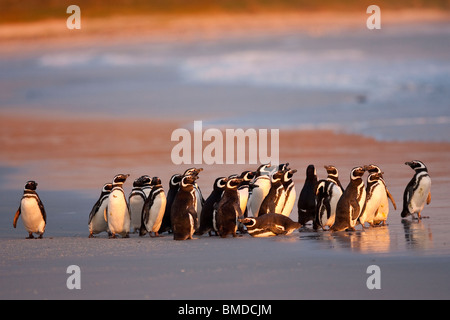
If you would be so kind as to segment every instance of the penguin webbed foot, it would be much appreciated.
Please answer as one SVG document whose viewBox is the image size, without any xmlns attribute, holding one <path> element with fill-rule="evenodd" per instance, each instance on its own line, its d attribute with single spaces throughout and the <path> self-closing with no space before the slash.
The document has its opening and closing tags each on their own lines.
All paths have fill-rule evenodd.
<svg viewBox="0 0 450 320">
<path fill-rule="evenodd" d="M 29 236 L 25 238 L 28 239 L 35 239 L 35 238 L 32 233 L 29 233 Z"/>
</svg>

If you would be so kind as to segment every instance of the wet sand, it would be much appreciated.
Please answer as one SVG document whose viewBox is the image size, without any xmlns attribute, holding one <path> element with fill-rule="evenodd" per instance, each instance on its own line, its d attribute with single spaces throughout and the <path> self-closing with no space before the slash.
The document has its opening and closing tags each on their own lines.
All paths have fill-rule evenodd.
<svg viewBox="0 0 450 320">
<path fill-rule="evenodd" d="M 390 212 L 387 227 L 353 232 L 314 232 L 309 226 L 286 237 L 258 239 L 245 235 L 238 238 L 222 239 L 205 235 L 191 241 L 177 242 L 169 235 L 159 239 L 141 238 L 134 234 L 128 239 L 109 240 L 105 234 L 95 239 L 88 239 L 87 217 L 101 186 L 119 171 L 133 174 L 124 186 L 127 193 L 131 190 L 131 180 L 142 174 L 159 175 L 166 189 L 169 176 L 191 166 L 176 166 L 170 163 L 170 152 L 175 142 L 169 143 L 172 129 L 183 127 L 183 123 L 166 123 L 143 120 L 103 120 L 31 119 L 25 122 L 17 117 L 3 115 L 4 123 L 1 134 L 2 168 L 15 167 L 15 171 L 4 169 L 2 188 L 7 189 L 2 194 L 1 236 L 2 258 L 0 273 L 2 288 L 0 295 L 2 299 L 247 299 L 277 300 L 306 299 L 443 299 L 450 297 L 448 270 L 450 259 L 446 230 L 449 226 L 447 192 L 450 182 L 446 169 L 450 154 L 450 143 L 388 143 L 362 137 L 322 131 L 280 131 L 280 160 L 299 170 L 295 177 L 298 195 L 303 184 L 306 166 L 311 163 L 316 165 L 319 178 L 325 178 L 324 164 L 334 164 L 340 169 L 342 184 L 347 185 L 349 169 L 357 165 L 376 163 L 383 169 L 388 186 L 400 209 Z M 17 229 L 12 229 L 12 220 L 24 181 L 33 178 L 39 182 L 40 193 L 47 207 L 48 225 L 44 240 L 24 240 L 26 234 L 20 222 Z M 422 213 L 430 218 L 420 222 L 400 219 L 403 189 L 412 175 L 412 170 L 402 163 L 414 159 L 422 159 L 428 166 L 433 180 L 432 202 Z M 204 169 L 198 181 L 206 198 L 209 194 L 214 177 L 256 167 L 248 165 L 201 165 Z M 68 276 L 65 269 L 73 263 L 81 267 L 82 290 L 68 290 L 65 284 Z M 369 290 L 366 285 L 368 265 L 379 265 L 382 272 L 382 290 Z M 149 139 L 143 134 L 147 128 L 158 128 L 157 138 Z M 112 151 L 111 142 L 122 147 Z M 297 219 L 296 206 L 290 217 Z"/>
</svg>

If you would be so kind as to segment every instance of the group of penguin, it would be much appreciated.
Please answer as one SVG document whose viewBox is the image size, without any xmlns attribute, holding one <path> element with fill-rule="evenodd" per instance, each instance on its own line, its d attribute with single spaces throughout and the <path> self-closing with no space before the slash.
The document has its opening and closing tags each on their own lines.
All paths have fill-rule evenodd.
<svg viewBox="0 0 450 320">
<path fill-rule="evenodd" d="M 349 185 L 344 189 L 340 182 L 337 168 L 333 166 L 325 166 L 328 175 L 326 179 L 318 180 L 315 165 L 308 165 L 306 172 L 306 178 L 298 200 L 298 223 L 289 218 L 296 200 L 296 192 L 293 176 L 298 170 L 289 168 L 288 163 L 279 165 L 263 164 L 255 171 L 245 171 L 241 173 L 215 179 L 212 192 L 205 200 L 196 181 L 203 168 L 189 168 L 182 174 L 175 174 L 170 178 L 167 196 L 164 190 L 160 178 L 144 175 L 134 180 L 132 192 L 126 197 L 123 186 L 130 174 L 117 174 L 111 183 L 104 184 L 99 198 L 94 205 L 89 215 L 89 238 L 102 232 L 107 232 L 110 238 L 128 237 L 131 230 L 143 237 L 147 232 L 151 237 L 157 237 L 163 232 L 173 233 L 173 240 L 192 239 L 194 234 L 201 235 L 214 232 L 223 239 L 229 235 L 236 237 L 240 233 L 248 233 L 254 237 L 265 237 L 290 234 L 312 220 L 314 230 L 320 229 L 333 231 L 354 230 L 357 224 L 375 226 L 385 225 L 389 210 L 388 198 L 396 209 L 395 201 L 386 186 L 381 169 L 375 165 L 362 166 L 351 169 Z M 416 160 L 406 163 L 416 172 L 404 190 L 402 218 L 412 215 L 420 219 L 422 210 L 431 200 L 431 181 L 426 165 L 421 161 Z M 20 215 L 29 238 L 33 238 L 35 233 L 42 239 L 46 224 L 46 211 L 36 191 L 38 184 L 34 181 L 27 181 L 19 207 L 16 212 L 13 223 L 15 229 Z M 362 177 L 367 170 L 369 174 L 366 185 Z"/>
</svg>

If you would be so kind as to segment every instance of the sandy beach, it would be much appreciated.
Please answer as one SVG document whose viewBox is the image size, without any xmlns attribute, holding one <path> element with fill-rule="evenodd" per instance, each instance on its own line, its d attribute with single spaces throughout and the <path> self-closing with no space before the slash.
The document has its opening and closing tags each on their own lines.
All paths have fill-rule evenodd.
<svg viewBox="0 0 450 320">
<path fill-rule="evenodd" d="M 450 158 L 450 143 L 448 139 L 448 80 L 445 76 L 448 60 L 445 56 L 449 14 L 435 11 L 386 12 L 383 18 L 383 35 L 370 39 L 358 26 L 362 17 L 354 13 L 320 13 L 254 14 L 178 17 L 115 17 L 108 20 L 108 29 L 103 19 L 85 19 L 82 32 L 68 38 L 68 29 L 58 27 L 65 20 L 1 25 L 0 37 L 1 66 L 5 71 L 0 77 L 0 213 L 0 299 L 79 299 L 230 300 L 369 299 L 446 299 L 450 298 L 449 199 L 450 175 L 447 168 Z M 315 164 L 319 179 L 327 177 L 324 165 L 334 164 L 339 170 L 341 183 L 346 187 L 352 167 L 374 163 L 382 168 L 387 185 L 397 204 L 397 211 L 391 206 L 387 227 L 336 233 L 313 231 L 310 225 L 288 236 L 258 239 L 246 235 L 236 238 L 197 236 L 195 240 L 177 242 L 168 233 L 161 238 L 140 237 L 132 233 L 129 239 L 109 239 L 105 233 L 88 240 L 88 215 L 103 185 L 119 173 L 129 173 L 130 177 L 124 186 L 126 195 L 130 192 L 133 180 L 142 175 L 159 176 L 167 192 L 169 176 L 193 166 L 205 168 L 198 182 L 205 198 L 209 195 L 215 178 L 258 168 L 252 164 L 237 165 L 173 164 L 170 153 L 177 142 L 170 141 L 172 132 L 179 128 L 192 129 L 194 119 L 205 121 L 205 128 L 279 128 L 279 159 L 298 171 L 294 177 L 298 196 L 305 180 L 306 166 Z M 422 213 L 429 218 L 420 221 L 400 218 L 403 192 L 414 172 L 404 163 L 415 159 L 421 160 L 427 165 L 432 181 L 432 202 Z M 48 222 L 43 240 L 29 240 L 20 219 L 16 230 L 11 224 L 26 182 L 31 179 L 39 182 L 38 191 L 46 207 Z M 66 285 L 69 265 L 78 265 L 81 271 L 81 289 L 70 290 Z M 378 265 L 381 271 L 381 289 L 369 290 L 367 267 Z M 425 41 L 441 45 L 443 50 L 421 51 Z M 363 83 L 380 67 L 372 91 Z M 362 66 L 373 59 L 374 66 L 367 71 Z M 296 205 L 290 217 L 297 221 Z M 372 51 L 382 56 L 378 60 L 372 58 Z M 398 39 L 410 39 L 397 47 Z M 312 81 L 317 84 L 312 87 L 303 85 Z M 304 71 L 290 74 L 291 69 Z"/>
</svg>

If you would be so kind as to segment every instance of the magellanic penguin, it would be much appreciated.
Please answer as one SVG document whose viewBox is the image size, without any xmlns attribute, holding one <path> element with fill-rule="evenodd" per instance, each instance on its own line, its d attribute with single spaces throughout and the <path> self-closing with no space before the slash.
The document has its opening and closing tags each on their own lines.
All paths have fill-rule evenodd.
<svg viewBox="0 0 450 320">
<path fill-rule="evenodd" d="M 224 177 L 220 177 L 215 180 L 212 192 L 206 200 L 202 208 L 201 216 L 200 221 L 200 226 L 196 233 L 198 235 L 202 235 L 207 232 L 208 232 L 211 237 L 211 233 L 214 229 L 213 223 L 214 215 L 215 205 L 221 200 L 223 192 L 225 188 L 228 178 Z"/>
<path fill-rule="evenodd" d="M 238 218 L 244 218 L 240 206 L 239 195 L 237 190 L 243 180 L 242 178 L 230 178 L 227 182 L 221 199 L 217 205 L 216 213 L 214 219 L 214 223 L 215 229 L 218 233 L 220 237 L 225 238 L 230 234 L 234 237 L 236 237 L 237 227 Z"/>
<path fill-rule="evenodd" d="M 167 202 L 165 193 L 161 183 L 161 179 L 157 177 L 153 177 L 151 183 L 152 187 L 149 195 L 146 199 L 142 209 L 142 215 L 141 226 L 139 235 L 143 236 L 147 231 L 151 237 L 158 237 L 159 233 L 166 206 L 166 202 Z"/>
<path fill-rule="evenodd" d="M 247 207 L 250 194 L 250 183 L 256 176 L 256 172 L 252 171 L 243 171 L 239 177 L 243 179 L 242 183 L 241 184 L 238 188 L 239 197 L 240 201 L 240 205 L 242 213 L 245 218 L 248 214 L 248 210 Z"/>
<path fill-rule="evenodd" d="M 350 182 L 339 200 L 337 204 L 335 222 L 330 230 L 333 231 L 354 230 L 361 212 L 363 211 L 366 198 L 366 189 L 362 177 L 365 171 L 365 167 L 356 167 L 352 169 L 350 176 Z"/>
<path fill-rule="evenodd" d="M 401 215 L 402 218 L 406 218 L 407 216 L 412 215 L 414 220 L 414 215 L 417 214 L 417 219 L 422 219 L 421 213 L 426 203 L 428 205 L 431 201 L 431 179 L 428 173 L 427 168 L 423 162 L 416 160 L 410 162 L 406 162 L 405 165 L 409 165 L 415 172 L 413 177 L 406 187 L 404 192 L 403 201 L 403 209 Z"/>
<path fill-rule="evenodd" d="M 385 225 L 389 212 L 389 207 L 388 198 L 390 199 L 396 211 L 396 204 L 394 199 L 388 189 L 381 170 L 378 166 L 372 164 L 365 167 L 369 175 L 367 179 L 366 194 L 366 203 L 364 211 L 360 217 L 360 222 L 364 227 L 364 222 L 368 222 L 370 226 Z"/>
<path fill-rule="evenodd" d="M 318 180 L 316 170 L 314 165 L 309 165 L 306 170 L 306 178 L 303 187 L 300 193 L 298 204 L 298 221 L 301 225 L 305 225 L 308 221 L 314 220 L 315 215 L 316 205 L 315 188 Z"/>
<path fill-rule="evenodd" d="M 19 207 L 15 214 L 13 222 L 13 227 L 16 228 L 18 218 L 22 214 L 22 221 L 26 230 L 29 234 L 28 239 L 34 239 L 33 233 L 38 234 L 41 240 L 45 231 L 46 223 L 46 213 L 42 202 L 36 191 L 36 189 L 38 184 L 34 181 L 30 180 L 25 184 L 23 195 L 21 199 Z"/>
<path fill-rule="evenodd" d="M 89 233 L 89 238 L 94 237 L 94 234 L 98 234 L 102 232 L 108 232 L 107 211 L 108 198 L 111 192 L 112 188 L 112 183 L 106 183 L 103 187 L 99 198 L 94 205 L 89 215 L 89 222 L 88 222 L 90 234 Z"/>
<path fill-rule="evenodd" d="M 297 222 L 292 221 L 290 218 L 285 216 L 281 214 L 273 213 L 270 213 L 254 218 L 249 217 L 238 220 L 245 225 L 249 234 L 254 237 L 268 237 L 282 235 L 288 235 L 302 226 Z"/>
<path fill-rule="evenodd" d="M 259 167 L 256 171 L 256 176 L 252 184 L 253 184 L 254 188 L 251 192 L 249 199 L 249 203 L 252 215 L 255 217 L 257 217 L 259 213 L 260 207 L 270 190 L 271 186 L 271 178 L 270 180 L 271 170 L 269 169 L 271 166 L 270 162 L 269 164 L 264 164 Z"/>
<path fill-rule="evenodd" d="M 343 189 L 338 177 L 338 171 L 335 167 L 330 165 L 331 166 L 324 166 L 328 174 L 327 179 L 318 181 L 315 191 L 316 197 L 316 214 L 313 227 L 316 231 L 319 227 L 326 231 L 327 226 L 329 228 L 334 224 L 337 204 L 343 193 Z"/>
<path fill-rule="evenodd" d="M 296 197 L 296 193 L 295 184 L 293 180 L 293 175 L 298 171 L 295 169 L 286 169 L 285 173 L 283 177 L 283 184 L 285 195 L 285 201 L 281 214 L 287 217 L 289 217 L 293 209 L 295 203 Z"/>
<path fill-rule="evenodd" d="M 171 210 L 173 202 L 177 193 L 178 192 L 182 177 L 184 177 L 180 174 L 173 174 L 169 181 L 169 189 L 167 193 L 166 200 L 166 206 L 161 226 L 159 232 L 160 233 L 167 232 L 171 232 L 172 223 L 171 222 Z"/>
<path fill-rule="evenodd" d="M 138 178 L 134 180 L 133 184 L 133 188 L 128 197 L 128 201 L 129 205 L 131 221 L 131 226 L 133 229 L 133 233 L 137 233 L 141 226 L 142 210 L 147 196 L 143 189 L 145 185 L 148 191 L 152 189 L 148 187 L 152 179 L 147 175 Z"/>
<path fill-rule="evenodd" d="M 108 198 L 107 213 L 108 227 L 111 233 L 111 238 L 116 238 L 116 234 L 118 234 L 122 237 L 127 238 L 129 237 L 130 225 L 130 217 L 129 210 L 125 194 L 124 195 L 123 185 L 130 174 L 117 174 L 114 178 L 112 183 L 113 187 L 110 194 Z"/>
<path fill-rule="evenodd" d="M 343 193 L 344 191 L 344 189 L 339 179 L 339 175 L 338 170 L 335 166 L 331 165 L 325 165 L 324 168 L 326 169 L 327 173 L 327 180 L 332 182 L 340 188 Z"/>
<path fill-rule="evenodd" d="M 262 202 L 258 215 L 258 217 L 265 214 L 270 213 L 277 213 L 281 214 L 286 200 L 286 195 L 283 184 L 283 180 L 285 172 L 279 170 L 273 174 L 270 178 L 271 186 L 269 192 Z"/>
<path fill-rule="evenodd" d="M 196 229 L 199 227 L 201 211 L 205 201 L 202 194 L 201 190 L 197 183 L 195 181 L 194 186 L 196 195 L 197 203 L 195 208 L 197 213 L 197 224 Z M 194 176 L 198 178 L 199 173 L 204 170 L 202 169 L 204 168 L 189 168 L 184 172 L 183 176 L 193 175 Z"/>
<path fill-rule="evenodd" d="M 173 202 L 171 210 L 171 221 L 174 240 L 184 240 L 191 239 L 196 229 L 197 223 L 197 211 L 196 213 L 197 198 L 194 184 L 198 176 L 194 175 L 183 176 L 180 183 L 180 187 Z"/>
</svg>

